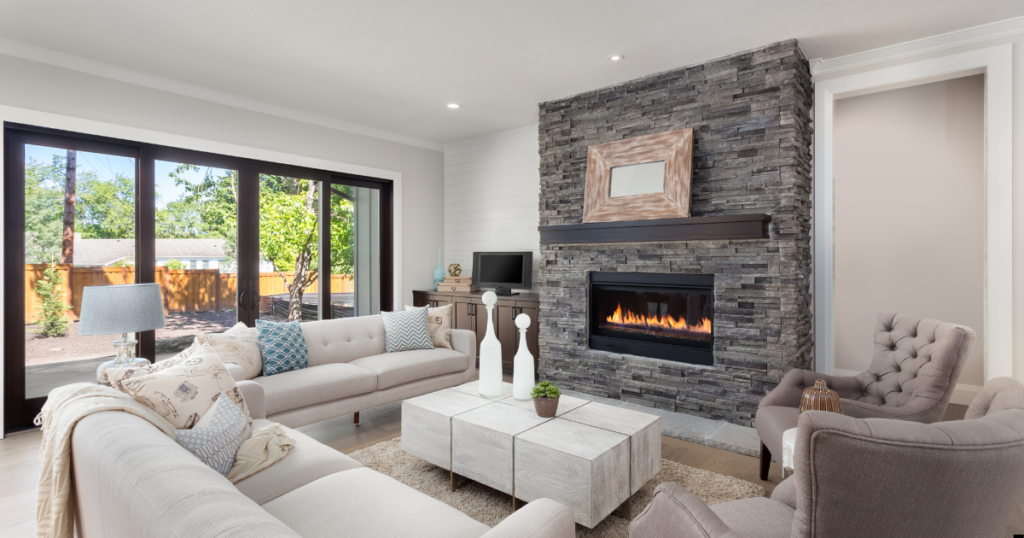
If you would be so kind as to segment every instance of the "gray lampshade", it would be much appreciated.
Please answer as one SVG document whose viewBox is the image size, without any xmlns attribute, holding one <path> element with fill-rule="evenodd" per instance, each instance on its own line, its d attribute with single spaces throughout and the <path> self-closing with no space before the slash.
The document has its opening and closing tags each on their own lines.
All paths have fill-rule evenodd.
<svg viewBox="0 0 1024 538">
<path fill-rule="evenodd" d="M 79 324 L 77 334 L 82 335 L 100 335 L 130 333 L 152 330 L 164 327 L 165 323 L 161 291 L 159 285 L 155 283 L 100 286 L 88 286 L 83 288 L 83 292 Z"/>
</svg>

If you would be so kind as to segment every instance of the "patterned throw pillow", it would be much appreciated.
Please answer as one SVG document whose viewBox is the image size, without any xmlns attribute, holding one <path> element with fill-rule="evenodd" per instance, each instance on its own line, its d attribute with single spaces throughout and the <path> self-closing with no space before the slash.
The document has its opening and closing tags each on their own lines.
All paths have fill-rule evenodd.
<svg viewBox="0 0 1024 538">
<path fill-rule="evenodd" d="M 308 350 L 299 322 L 275 323 L 257 319 L 256 325 L 258 340 L 263 359 L 263 375 L 268 376 L 294 370 L 303 369 L 308 366 Z"/>
<path fill-rule="evenodd" d="M 132 396 L 137 400 L 158 412 L 179 429 L 191 429 L 223 393 L 242 411 L 248 423 L 252 423 L 249 412 L 240 391 L 214 350 L 208 345 L 203 345 L 190 351 L 184 358 L 177 357 L 168 359 L 176 364 L 165 366 L 166 360 L 145 367 L 113 369 L 107 370 L 113 387 Z"/>
<path fill-rule="evenodd" d="M 434 345 L 428 327 L 428 309 L 425 307 L 396 312 L 382 312 L 386 339 L 386 352 L 391 353 L 409 350 L 422 349 L 433 349 Z"/>
<path fill-rule="evenodd" d="M 262 373 L 263 367 L 261 352 L 256 329 L 247 327 L 244 322 L 240 322 L 224 333 L 199 334 L 195 338 L 195 345 L 209 344 L 217 353 L 222 362 L 242 367 L 245 379 L 249 380 L 258 376 Z"/>
<path fill-rule="evenodd" d="M 451 340 L 451 312 L 453 307 L 450 304 L 439 307 L 427 309 L 428 313 L 428 329 L 434 346 L 436 347 L 452 349 Z M 405 305 L 405 311 L 416 309 L 416 307 Z"/>
<path fill-rule="evenodd" d="M 230 401 L 226 394 L 222 393 L 212 406 L 192 429 L 176 429 L 176 438 L 179 444 L 223 476 L 227 476 L 233 467 L 239 447 L 251 436 L 251 427 L 242 411 Z"/>
</svg>

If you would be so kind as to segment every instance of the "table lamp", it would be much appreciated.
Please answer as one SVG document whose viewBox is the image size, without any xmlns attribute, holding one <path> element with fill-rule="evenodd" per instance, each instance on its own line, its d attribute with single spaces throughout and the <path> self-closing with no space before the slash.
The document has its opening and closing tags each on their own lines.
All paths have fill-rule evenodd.
<svg viewBox="0 0 1024 538">
<path fill-rule="evenodd" d="M 138 341 L 127 336 L 131 333 L 158 329 L 165 326 L 161 289 L 157 283 L 98 286 L 84 287 L 78 329 L 78 335 L 97 335 L 122 334 L 121 338 L 113 343 L 116 350 L 116 358 L 102 363 L 97 369 L 97 382 L 104 385 L 111 385 L 105 370 L 109 368 L 123 368 L 148 365 L 149 360 L 135 357 L 135 347 Z"/>
</svg>

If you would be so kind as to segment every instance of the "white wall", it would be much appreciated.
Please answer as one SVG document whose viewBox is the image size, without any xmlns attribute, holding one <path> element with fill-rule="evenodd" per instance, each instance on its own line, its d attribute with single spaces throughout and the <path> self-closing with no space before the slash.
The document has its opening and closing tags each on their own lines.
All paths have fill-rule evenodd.
<svg viewBox="0 0 1024 538">
<path fill-rule="evenodd" d="M 412 304 L 411 290 L 431 286 L 437 248 L 444 233 L 444 216 L 438 209 L 444 205 L 444 154 L 440 151 L 426 149 L 236 107 L 32 61 L 0 54 L 0 107 L 14 107 L 9 110 L 58 115 L 152 134 L 159 138 L 210 141 L 209 147 L 230 146 L 241 156 L 276 155 L 279 162 L 286 162 L 285 156 L 299 156 L 304 163 L 328 162 L 381 171 L 400 179 L 402 206 L 400 217 L 401 250 L 395 254 L 401 266 L 395 268 L 395 277 L 401 288 L 395 303 Z M 2 414 L 2 386 L 0 382 L 0 418 Z"/>
<path fill-rule="evenodd" d="M 137 128 L 398 172 L 402 173 L 402 235 L 401 268 L 396 268 L 395 276 L 402 279 L 403 301 L 411 305 L 411 290 L 432 285 L 431 273 L 436 263 L 436 251 L 444 230 L 443 215 L 436 209 L 443 206 L 443 153 L 211 102 L 5 55 L 0 55 L 0 104 Z"/>
<path fill-rule="evenodd" d="M 978 75 L 836 100 L 833 128 L 835 368 L 858 372 L 868 369 L 872 356 L 876 312 L 882 310 L 964 324 L 978 331 L 978 341 L 960 378 L 960 385 L 983 385 L 985 197 L 984 158 L 984 77 Z"/>
<path fill-rule="evenodd" d="M 962 38 L 954 34 L 936 38 L 934 47 L 919 52 L 905 51 L 898 47 L 879 51 L 879 61 L 870 55 L 864 55 L 865 62 L 860 62 L 860 58 L 852 58 L 849 67 L 843 68 L 837 63 L 825 74 L 815 74 L 814 81 L 818 82 L 848 75 L 903 65 L 911 63 L 1009 43 L 1013 49 L 1013 66 L 1012 119 L 1014 136 L 1012 143 L 1013 177 L 1013 193 L 1012 197 L 1014 218 L 1012 228 L 1014 281 L 1012 290 L 1013 306 L 1013 377 L 1024 382 L 1024 270 L 1024 178 L 1024 104 L 1024 31 L 1016 30 L 1003 31 L 999 28 L 993 28 L 994 37 L 984 38 L 981 34 L 984 30 L 965 32 L 963 44 L 948 43 Z M 928 43 L 910 43 L 908 47 L 928 46 Z"/>
<path fill-rule="evenodd" d="M 536 290 L 539 255 L 539 153 L 538 126 L 536 125 L 446 144 L 444 157 L 445 209 L 444 265 L 460 263 L 464 275 L 472 273 L 472 254 L 476 251 L 532 251 L 534 255 L 533 283 Z"/>
</svg>

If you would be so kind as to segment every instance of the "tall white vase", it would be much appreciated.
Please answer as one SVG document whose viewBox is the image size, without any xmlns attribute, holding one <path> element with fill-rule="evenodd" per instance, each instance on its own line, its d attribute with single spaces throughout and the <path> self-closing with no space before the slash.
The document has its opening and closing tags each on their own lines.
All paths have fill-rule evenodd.
<svg viewBox="0 0 1024 538">
<path fill-rule="evenodd" d="M 534 358 L 528 349 L 526 334 L 531 321 L 527 314 L 519 314 L 515 319 L 515 323 L 520 332 L 519 350 L 514 357 L 513 364 L 514 369 L 513 378 L 513 398 L 517 400 L 532 400 L 531 392 L 535 382 Z"/>
<path fill-rule="evenodd" d="M 503 396 L 502 368 L 501 363 L 502 351 L 501 344 L 495 334 L 493 319 L 493 311 L 498 297 L 494 292 L 488 291 L 482 296 L 487 312 L 487 325 L 486 334 L 480 345 L 479 360 L 479 395 L 486 398 L 499 398 Z"/>
</svg>

